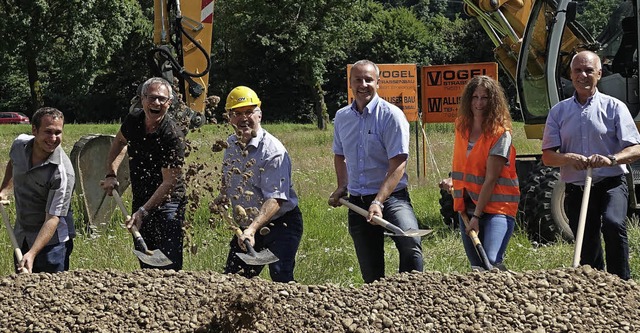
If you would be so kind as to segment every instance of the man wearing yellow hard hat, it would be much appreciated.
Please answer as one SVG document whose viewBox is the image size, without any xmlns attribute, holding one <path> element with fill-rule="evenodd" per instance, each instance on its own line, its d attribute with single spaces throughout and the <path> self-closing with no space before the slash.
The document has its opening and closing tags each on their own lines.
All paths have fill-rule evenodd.
<svg viewBox="0 0 640 333">
<path fill-rule="evenodd" d="M 298 206 L 298 199 L 293 187 L 290 155 L 280 141 L 261 127 L 262 112 L 260 99 L 253 90 L 245 86 L 237 86 L 228 95 L 225 108 L 228 113 L 229 121 L 235 131 L 227 140 L 228 147 L 225 151 L 224 155 L 221 193 L 217 200 L 230 200 L 234 215 L 234 220 L 241 226 L 242 234 L 232 239 L 224 273 L 239 273 L 248 278 L 259 275 L 265 265 L 249 265 L 235 254 L 246 251 L 243 241 L 248 240 L 257 252 L 269 249 L 279 260 L 269 264 L 269 272 L 272 280 L 278 282 L 294 281 L 295 256 L 303 233 L 303 221 L 301 212 Z"/>
</svg>

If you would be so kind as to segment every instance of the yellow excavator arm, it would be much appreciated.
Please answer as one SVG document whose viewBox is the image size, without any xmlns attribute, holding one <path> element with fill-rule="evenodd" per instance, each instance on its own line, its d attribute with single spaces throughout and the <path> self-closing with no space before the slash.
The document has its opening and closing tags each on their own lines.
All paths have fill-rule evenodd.
<svg viewBox="0 0 640 333">
<path fill-rule="evenodd" d="M 180 120 L 188 122 L 190 128 L 198 127 L 203 124 L 207 97 L 209 73 L 211 66 L 210 53 L 211 49 L 214 7 L 214 0 L 154 0 L 154 42 L 155 46 L 150 52 L 150 63 L 155 75 L 161 76 L 173 83 L 177 83 L 184 105 L 173 111 L 172 115 Z"/>
<path fill-rule="evenodd" d="M 212 38 L 213 8 L 214 0 L 154 0 L 154 47 L 149 53 L 149 61 L 153 76 L 161 76 L 179 88 L 174 100 L 180 95 L 181 102 L 174 101 L 169 111 L 170 115 L 184 127 L 195 128 L 201 126 L 205 121 L 204 115 L 207 104 L 208 77 L 211 66 L 210 53 Z M 106 160 L 111 143 L 114 139 L 114 135 L 86 135 L 76 142 L 70 155 L 76 176 L 75 192 L 81 200 L 79 214 L 83 216 L 90 229 L 106 228 L 110 223 L 115 205 L 112 198 L 106 194 L 98 184 L 103 179 Z M 118 171 L 119 190 L 124 191 L 130 184 L 128 158 L 125 158 Z M 141 107 L 139 95 L 132 100 L 132 108 Z"/>
<path fill-rule="evenodd" d="M 528 138 L 541 138 L 543 128 L 549 109 L 559 101 L 572 95 L 573 89 L 570 80 L 570 61 L 577 52 L 584 50 L 590 50 L 599 54 L 603 60 L 603 76 L 598 85 L 598 89 L 623 101 L 637 120 L 640 109 L 638 101 L 638 63 L 636 55 L 638 48 L 638 0 L 621 2 L 612 9 L 604 30 L 595 39 L 580 23 L 578 6 L 585 6 L 591 0 L 579 2 L 567 0 L 463 0 L 465 13 L 476 18 L 494 45 L 494 54 L 497 61 L 516 87 L 517 96 L 525 123 L 525 130 Z"/>
</svg>

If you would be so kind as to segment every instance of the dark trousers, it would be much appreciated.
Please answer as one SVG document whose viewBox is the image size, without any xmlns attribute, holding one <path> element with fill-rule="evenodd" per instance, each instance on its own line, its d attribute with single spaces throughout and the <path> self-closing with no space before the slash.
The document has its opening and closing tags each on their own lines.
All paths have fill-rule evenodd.
<svg viewBox="0 0 640 333">
<path fill-rule="evenodd" d="M 606 258 L 606 270 L 626 280 L 630 278 L 629 257 L 629 250 L 626 223 L 626 218 L 628 203 L 628 189 L 624 175 L 606 178 L 591 187 L 580 260 L 580 265 L 589 265 L 600 270 L 605 270 L 605 263 L 600 234 L 604 238 Z M 565 205 L 565 211 L 569 220 L 570 227 L 575 237 L 577 231 L 583 192 L 583 187 L 570 184 L 566 184 Z"/>
<path fill-rule="evenodd" d="M 295 258 L 303 233 L 303 221 L 301 211 L 297 207 L 277 219 L 272 221 L 267 224 L 271 231 L 267 234 L 263 236 L 258 233 L 255 236 L 255 251 L 259 252 L 265 249 L 269 249 L 279 260 L 273 263 L 269 264 L 269 271 L 272 281 L 279 282 L 285 282 L 294 281 L 294 276 Z M 235 253 L 246 253 L 239 246 L 237 236 L 234 236 L 230 243 L 230 250 L 228 254 L 226 265 L 224 269 L 224 274 L 239 274 L 245 277 L 250 278 L 259 275 L 263 269 L 265 265 L 249 265 L 242 261 Z"/>
<path fill-rule="evenodd" d="M 152 266 L 144 263 L 140 261 L 140 268 L 149 268 L 181 270 L 183 265 L 183 232 L 182 227 L 184 219 L 186 206 L 186 199 L 177 199 L 165 203 L 153 210 L 149 211 L 150 214 L 144 220 L 140 232 L 149 250 L 159 250 L 171 260 L 172 264 L 160 267 Z"/>
<path fill-rule="evenodd" d="M 45 246 L 36 256 L 33 263 L 32 272 L 37 273 L 45 272 L 48 273 L 56 273 L 68 270 L 68 263 L 69 257 L 67 254 L 67 243 L 72 242 L 71 238 L 69 241 Z M 23 254 L 29 251 L 30 248 L 25 240 L 21 246 L 21 250 Z M 15 268 L 17 268 L 17 261 L 14 255 Z"/>
</svg>

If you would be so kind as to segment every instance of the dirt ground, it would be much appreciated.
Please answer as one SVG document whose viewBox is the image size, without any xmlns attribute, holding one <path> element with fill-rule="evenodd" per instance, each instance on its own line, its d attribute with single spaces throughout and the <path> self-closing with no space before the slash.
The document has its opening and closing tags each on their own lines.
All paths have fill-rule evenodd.
<svg viewBox="0 0 640 333">
<path fill-rule="evenodd" d="M 0 278 L 0 332 L 636 332 L 640 331 L 640 287 L 633 281 L 625 282 L 615 276 L 586 267 L 575 269 L 564 269 L 518 273 L 492 272 L 460 274 L 443 274 L 436 272 L 398 274 L 372 284 L 356 288 L 345 288 L 327 285 L 280 284 L 258 278 L 250 279 L 212 272 L 141 270 L 131 272 L 81 270 L 52 274 L 11 275 Z"/>
</svg>

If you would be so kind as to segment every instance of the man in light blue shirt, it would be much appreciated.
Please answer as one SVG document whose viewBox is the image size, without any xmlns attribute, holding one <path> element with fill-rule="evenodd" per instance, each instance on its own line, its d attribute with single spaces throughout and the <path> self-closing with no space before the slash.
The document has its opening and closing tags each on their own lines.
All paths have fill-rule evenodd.
<svg viewBox="0 0 640 333">
<path fill-rule="evenodd" d="M 593 185 L 589 199 L 580 264 L 589 265 L 601 270 L 605 268 L 600 236 L 601 231 L 605 242 L 606 262 L 606 270 L 624 279 L 630 279 L 628 238 L 625 221 L 628 203 L 628 191 L 625 175 L 628 171 L 625 164 L 633 162 L 640 157 L 640 135 L 628 109 L 623 102 L 597 91 L 597 83 L 602 74 L 601 62 L 597 54 L 590 51 L 582 51 L 574 56 L 571 63 L 571 77 L 575 92 L 574 96 L 558 103 L 550 110 L 545 126 L 542 146 L 543 154 L 542 158 L 545 165 L 560 167 L 561 180 L 566 182 L 565 206 L 571 208 L 566 211 L 572 231 L 576 235 L 578 224 L 581 203 L 587 168 L 593 168 Z"/>
<path fill-rule="evenodd" d="M 373 216 L 382 217 L 403 230 L 418 229 L 418 223 L 413 210 L 407 189 L 408 179 L 406 172 L 406 167 L 409 151 L 409 124 L 401 110 L 378 96 L 377 91 L 379 87 L 379 67 L 369 60 L 360 60 L 352 66 L 350 76 L 350 85 L 355 98 L 353 103 L 336 112 L 333 144 L 334 160 L 338 186 L 329 199 L 329 205 L 335 207 L 340 206 L 339 198 L 348 194 L 350 202 L 368 211 L 366 218 L 352 211 L 348 214 L 349 228 L 354 244 L 364 282 L 370 283 L 383 277 L 385 272 L 384 253 L 384 230 L 372 221 Z M 423 263 L 421 241 L 419 237 L 393 237 L 400 256 L 399 272 L 423 271 Z"/>
<path fill-rule="evenodd" d="M 294 281 L 295 258 L 303 233 L 303 219 L 298 204 L 298 197 L 293 187 L 291 159 L 288 152 L 279 140 L 262 128 L 261 123 L 262 118 L 261 101 L 253 90 L 242 85 L 233 89 L 228 95 L 225 108 L 228 113 L 230 123 L 236 132 L 228 138 L 222 170 L 221 194 L 216 200 L 217 204 L 230 202 L 234 210 L 234 219 L 241 227 L 242 233 L 231 240 L 224 273 L 236 273 L 249 278 L 259 275 L 265 265 L 248 265 L 235 254 L 246 251 L 244 241 L 248 240 L 257 252 L 268 248 L 279 260 L 269 264 L 269 272 L 272 280 L 278 282 L 287 282 Z M 261 232 L 266 226 L 270 229 L 267 233 Z"/>
</svg>

